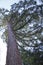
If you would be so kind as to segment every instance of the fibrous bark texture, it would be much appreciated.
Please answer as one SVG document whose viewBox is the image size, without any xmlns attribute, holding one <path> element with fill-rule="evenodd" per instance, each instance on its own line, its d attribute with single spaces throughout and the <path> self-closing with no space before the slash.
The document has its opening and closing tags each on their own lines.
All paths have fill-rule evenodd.
<svg viewBox="0 0 43 65">
<path fill-rule="evenodd" d="M 20 55 L 17 44 L 15 37 L 11 28 L 11 26 L 8 22 L 8 38 L 7 51 L 7 56 L 6 61 L 6 65 L 22 65 L 22 63 Z"/>
</svg>

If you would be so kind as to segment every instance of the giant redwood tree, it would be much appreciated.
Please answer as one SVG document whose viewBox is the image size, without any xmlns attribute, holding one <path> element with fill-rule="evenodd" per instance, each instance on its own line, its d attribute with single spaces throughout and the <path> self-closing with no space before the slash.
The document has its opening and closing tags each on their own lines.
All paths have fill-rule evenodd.
<svg viewBox="0 0 43 65">
<path fill-rule="evenodd" d="M 20 55 L 17 44 L 15 37 L 15 36 L 12 30 L 11 25 L 12 24 L 8 23 L 8 43 L 7 48 L 8 52 L 7 50 L 7 56 L 6 65 L 22 65 L 22 61 L 21 60 Z"/>
<path fill-rule="evenodd" d="M 42 50 L 40 49 L 40 45 L 43 45 L 42 43 L 43 42 L 41 36 L 38 36 L 39 34 L 41 34 L 42 30 L 43 27 L 42 27 L 42 19 L 43 19 L 43 4 L 42 4 L 41 5 L 39 4 L 38 6 L 36 1 L 33 0 L 33 1 L 30 0 L 30 1 L 27 1 L 27 0 L 21 1 L 17 4 L 16 3 L 12 5 L 11 5 L 11 11 L 10 11 L 10 14 L 11 14 L 11 19 L 9 23 L 10 23 L 10 26 L 11 26 L 10 28 L 11 28 L 10 30 L 12 30 L 14 35 L 11 35 L 14 36 L 15 35 L 16 38 L 16 41 L 17 43 L 15 44 L 14 45 L 16 45 L 17 44 L 20 47 L 21 50 L 20 51 L 24 65 L 27 65 L 29 64 L 32 65 L 32 64 L 35 65 L 35 64 L 38 64 L 39 65 L 40 64 L 41 65 L 42 64 L 42 60 L 40 60 L 41 59 L 40 55 L 42 55 L 43 52 L 42 52 Z M 17 53 L 15 47 L 14 47 L 15 52 L 13 53 L 13 51 L 10 51 L 8 54 L 8 56 L 7 56 L 7 63 L 9 63 L 10 64 L 10 61 L 12 61 L 11 63 L 13 64 L 13 61 L 16 61 L 14 59 L 16 59 L 18 56 L 14 55 L 14 58 L 13 55 L 10 53 L 11 52 L 14 54 L 15 52 Z M 33 52 L 31 52 L 32 50 L 29 50 L 28 51 L 25 49 L 27 47 L 29 48 L 30 47 L 30 49 L 33 49 Z M 10 60 L 8 60 L 9 58 L 10 57 Z M 13 42 L 13 39 L 12 39 L 12 42 Z M 12 44 L 12 47 L 13 47 L 13 44 Z M 8 46 L 10 46 L 9 44 Z M 13 50 L 13 48 L 11 50 Z M 9 55 L 11 55 L 11 57 Z M 11 60 L 11 59 L 13 59 L 13 60 Z M 11 38 L 10 36 L 9 37 Z M 19 41 L 19 44 L 18 41 Z M 23 43 L 21 44 L 21 43 Z M 17 46 L 16 47 L 17 48 Z M 41 50 L 41 52 L 40 51 Z M 35 52 L 37 52 L 35 53 Z M 26 59 L 26 58 L 28 58 Z M 30 5 L 31 5 L 31 6 Z M 10 32 L 11 33 L 11 32 Z M 14 37 L 13 37 L 14 38 Z M 40 40 L 40 41 L 39 40 Z M 38 41 L 39 41 L 39 42 Z M 18 44 L 17 44 L 18 43 Z M 10 48 L 10 47 L 9 47 Z M 40 49 L 40 50 L 39 49 Z M 9 51 L 9 50 L 8 51 Z M 12 57 L 12 58 L 11 57 Z M 39 58 L 39 59 L 38 58 Z M 18 61 L 17 61 L 18 62 Z M 21 61 L 20 61 L 21 62 Z M 15 62 L 16 63 L 16 62 Z M 40 63 L 39 63 L 40 62 Z"/>
<path fill-rule="evenodd" d="M 29 65 L 27 64 L 34 65 L 42 65 L 43 63 L 43 1 L 41 4 L 37 4 L 36 0 L 22 0 L 24 1 L 20 1 L 20 2 L 16 4 L 16 3 L 12 5 L 11 4 L 11 9 L 8 15 L 7 14 L 8 19 L 7 17 L 8 24 L 7 22 L 8 32 L 8 40 L 7 43 L 8 41 L 7 48 L 7 52 L 6 65 L 22 65 L 22 62 L 23 62 L 24 65 Z M 20 59 L 20 55 L 21 53 L 21 57 Z M 21 60 L 22 57 L 22 61 Z"/>
</svg>

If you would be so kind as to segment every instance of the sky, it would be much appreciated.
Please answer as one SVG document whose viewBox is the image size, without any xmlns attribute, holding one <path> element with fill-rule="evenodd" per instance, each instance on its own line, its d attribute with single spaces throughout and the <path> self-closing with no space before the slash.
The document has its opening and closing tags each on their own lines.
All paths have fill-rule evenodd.
<svg viewBox="0 0 43 65">
<path fill-rule="evenodd" d="M 0 65 L 5 65 L 6 61 L 6 57 L 7 53 L 6 54 L 7 50 L 7 45 L 4 41 L 3 43 L 3 38 L 2 40 L 1 36 L 3 33 L 3 31 L 0 31 Z"/>
<path fill-rule="evenodd" d="M 14 3 L 18 3 L 20 1 L 18 0 L 0 0 L 0 8 L 3 8 L 10 9 L 10 5 L 12 5 Z"/>
<path fill-rule="evenodd" d="M 7 53 L 5 52 L 7 52 L 7 48 L 5 43 L 2 42 L 4 41 L 0 38 L 1 43 L 0 46 L 0 65 L 5 65 L 6 61 L 6 57 Z"/>
</svg>

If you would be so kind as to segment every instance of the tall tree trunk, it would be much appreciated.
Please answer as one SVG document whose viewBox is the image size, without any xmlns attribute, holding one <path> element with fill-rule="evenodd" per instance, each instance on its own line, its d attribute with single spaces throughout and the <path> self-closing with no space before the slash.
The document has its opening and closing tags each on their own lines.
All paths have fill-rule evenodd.
<svg viewBox="0 0 43 65">
<path fill-rule="evenodd" d="M 15 37 L 11 28 L 11 26 L 8 22 L 8 41 L 7 52 L 6 65 L 22 65 L 22 60 L 21 62 L 20 54 L 18 50 L 18 48 Z"/>
</svg>

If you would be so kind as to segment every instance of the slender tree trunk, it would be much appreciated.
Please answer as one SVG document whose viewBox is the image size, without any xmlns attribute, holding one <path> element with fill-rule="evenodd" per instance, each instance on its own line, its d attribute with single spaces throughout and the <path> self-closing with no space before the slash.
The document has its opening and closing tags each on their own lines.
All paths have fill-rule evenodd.
<svg viewBox="0 0 43 65">
<path fill-rule="evenodd" d="M 20 57 L 20 53 L 19 53 L 16 41 L 15 37 L 11 28 L 11 26 L 12 25 L 8 24 L 8 41 L 7 52 L 6 65 L 22 65 L 22 62 Z"/>
</svg>

